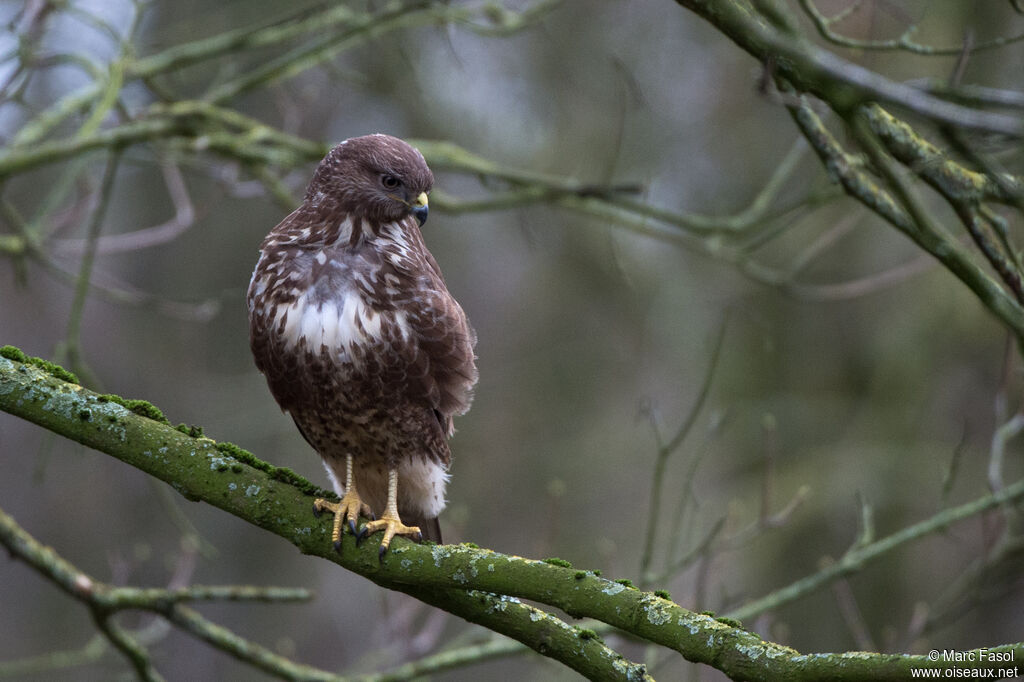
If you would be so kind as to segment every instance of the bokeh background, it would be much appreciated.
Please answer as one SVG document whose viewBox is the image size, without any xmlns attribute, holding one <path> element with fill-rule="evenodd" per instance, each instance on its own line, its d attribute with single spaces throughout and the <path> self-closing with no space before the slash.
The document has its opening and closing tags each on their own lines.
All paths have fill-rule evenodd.
<svg viewBox="0 0 1024 682">
<path fill-rule="evenodd" d="M 724 612 L 817 570 L 826 557 L 838 558 L 859 536 L 862 504 L 869 504 L 880 536 L 983 494 L 999 399 L 1015 411 L 1021 383 L 1005 331 L 952 275 L 924 260 L 912 243 L 835 191 L 813 154 L 792 150 L 799 136 L 778 99 L 759 90 L 760 65 L 700 19 L 671 2 L 564 2 L 521 31 L 495 38 L 458 25 L 414 27 L 359 45 L 323 66 L 233 99 L 229 105 L 272 126 L 320 143 L 380 131 L 408 138 L 451 141 L 500 165 L 596 183 L 641 184 L 638 200 L 673 212 L 728 215 L 746 208 L 790 152 L 802 155 L 774 201 L 779 219 L 752 228 L 774 236 L 748 257 L 720 236 L 661 239 L 550 204 L 462 215 L 433 209 L 424 236 L 477 331 L 480 378 L 473 410 L 457 422 L 449 506 L 441 521 L 447 539 L 537 558 L 555 556 L 638 583 L 656 458 L 696 404 L 721 331 L 723 339 L 705 402 L 687 439 L 668 459 L 653 570 L 697 545 L 724 518 L 711 550 L 684 571 L 655 582 L 684 607 Z M 0 413 L 0 505 L 37 538 L 98 579 L 133 585 L 236 583 L 312 587 L 317 597 L 305 605 L 203 605 L 206 616 L 301 662 L 348 674 L 367 672 L 488 634 L 373 585 L 203 504 L 193 504 L 129 466 Z M 141 145 L 125 152 L 102 234 L 126 233 L 166 221 L 176 214 L 166 175 L 179 173 L 194 218 L 176 239 L 154 247 L 99 255 L 93 280 L 112 290 L 145 292 L 131 303 L 96 290 L 84 306 L 80 356 L 99 389 L 156 403 L 174 423 L 187 422 L 326 486 L 319 460 L 274 403 L 249 355 L 244 294 L 262 237 L 288 212 L 255 178 L 227 160 Z M 1019 640 L 1024 626 L 1020 556 L 970 574 L 1002 526 L 999 515 L 975 518 L 899 550 L 840 583 L 746 624 L 801 651 L 958 649 Z M 81 648 L 96 634 L 89 614 L 22 564 L 0 559 L 0 662 Z M 0 253 L 0 341 L 52 359 L 66 335 L 74 286 L 38 261 Z M 969 29 L 979 40 L 1024 31 L 1024 20 L 1009 4 L 874 0 L 841 27 L 862 38 L 892 38 L 916 22 L 920 41 L 955 46 Z M 280 2 L 148 2 L 133 49 L 140 55 L 283 15 Z M 125 32 L 136 10 L 132 3 L 91 1 L 53 12 L 40 43 L 44 54 L 83 54 L 105 64 L 120 46 L 83 17 L 98 16 Z M 168 679 L 263 679 L 261 673 L 145 617 L 125 622 L 153 630 L 155 664 Z M 63 205 L 46 219 L 58 227 L 41 249 L 74 274 L 102 159 L 94 154 Z M 42 70 L 19 104 L 0 105 L 0 138 L 9 138 L 37 111 L 91 80 L 71 63 Z M 1024 88 L 1024 44 L 973 56 L 963 80 L 1008 89 Z M 531 654 L 442 674 L 439 679 L 573 679 L 572 673 Z M 949 76 L 956 59 L 845 51 L 842 55 L 897 80 Z M 272 49 L 178 71 L 168 86 L 184 98 L 271 58 Z M 33 216 L 68 165 L 58 163 L 7 179 L 1 197 L 24 216 Z M 621 641 L 627 657 L 647 661 L 658 679 L 721 679 L 717 672 Z M 111 653 L 83 667 L 46 670 L 25 679 L 110 679 L 127 674 L 121 657 Z M 436 189 L 459 200 L 484 196 L 492 186 L 476 177 L 438 169 Z M 13 50 L 24 36 L 19 1 L 0 4 L 1 51 Z M 766 284 L 763 272 L 785 273 L 815 244 L 822 245 L 787 286 Z M 1005 477 L 1010 482 L 1024 474 L 1018 445 L 1009 444 Z M 284 174 L 285 185 L 298 197 L 315 165 Z M 767 511 L 774 514 L 799 501 L 774 527 L 751 531 Z M 129 107 L 147 104 L 147 90 L 137 84 L 123 93 Z M 883 287 L 875 276 L 896 269 L 906 273 Z M 1020 171 L 1019 146 L 1004 162 Z"/>
</svg>

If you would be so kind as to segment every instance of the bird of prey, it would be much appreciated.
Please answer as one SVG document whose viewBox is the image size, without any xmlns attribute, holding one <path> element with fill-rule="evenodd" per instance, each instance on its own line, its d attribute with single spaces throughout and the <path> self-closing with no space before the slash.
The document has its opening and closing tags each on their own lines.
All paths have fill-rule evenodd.
<svg viewBox="0 0 1024 682">
<path fill-rule="evenodd" d="M 384 555 L 395 535 L 442 542 L 437 518 L 444 506 L 454 417 L 468 411 L 477 377 L 474 352 L 476 336 L 463 311 L 447 289 L 438 265 L 424 243 L 420 228 L 426 219 L 433 176 L 420 152 L 400 139 L 377 133 L 347 140 L 334 147 L 318 165 L 302 204 L 275 227 L 265 239 L 247 293 L 251 349 L 276 401 L 320 456 L 341 502 L 316 499 L 313 512 L 331 511 L 334 515 L 333 543 L 340 552 L 344 523 L 360 539 L 383 530 L 379 554 Z M 359 515 L 372 519 L 356 534 Z"/>
</svg>

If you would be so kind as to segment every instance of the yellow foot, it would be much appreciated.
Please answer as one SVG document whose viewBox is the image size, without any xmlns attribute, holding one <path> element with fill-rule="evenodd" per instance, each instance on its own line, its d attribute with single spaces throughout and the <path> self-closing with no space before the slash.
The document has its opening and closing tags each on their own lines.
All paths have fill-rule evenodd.
<svg viewBox="0 0 1024 682">
<path fill-rule="evenodd" d="M 405 526 L 397 515 L 392 515 L 386 512 L 381 519 L 370 521 L 364 525 L 357 538 L 357 542 L 361 542 L 370 535 L 383 529 L 384 535 L 379 550 L 379 558 L 382 558 L 388 549 L 391 541 L 395 535 L 405 536 L 417 542 L 422 541 L 422 534 L 419 526 Z"/>
<path fill-rule="evenodd" d="M 373 520 L 374 516 L 369 506 L 362 501 L 358 494 L 352 487 L 346 493 L 338 503 L 319 498 L 314 501 L 313 510 L 314 515 L 319 517 L 324 510 L 329 511 L 334 514 L 334 520 L 332 534 L 332 542 L 336 551 L 341 552 L 341 545 L 342 525 L 347 518 L 349 528 L 353 535 L 357 535 L 357 522 L 360 514 Z"/>
</svg>

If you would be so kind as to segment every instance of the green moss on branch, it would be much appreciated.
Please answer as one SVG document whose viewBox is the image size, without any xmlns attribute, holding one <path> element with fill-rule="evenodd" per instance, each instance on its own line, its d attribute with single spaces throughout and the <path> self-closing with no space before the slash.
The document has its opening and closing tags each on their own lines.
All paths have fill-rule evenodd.
<svg viewBox="0 0 1024 682">
<path fill-rule="evenodd" d="M 37 357 L 28 356 L 15 346 L 7 345 L 0 347 L 0 357 L 35 366 L 42 369 L 53 376 L 63 381 L 75 384 L 79 383 L 78 377 L 73 373 L 58 365 Z"/>
<path fill-rule="evenodd" d="M 62 381 L 44 369 L 6 356 L 0 357 L 0 408 L 83 444 L 112 455 L 169 483 L 187 499 L 207 502 L 290 541 L 304 553 L 331 560 L 380 585 L 403 592 L 517 640 L 591 678 L 633 680 L 650 679 L 643 666 L 622 658 L 588 631 L 572 627 L 548 613 L 519 601 L 525 599 L 560 608 L 572 617 L 590 617 L 676 651 L 689 660 L 710 664 L 735 679 L 806 679 L 867 680 L 906 679 L 911 668 L 944 668 L 951 664 L 927 661 L 927 657 L 863 653 L 802 655 L 793 649 L 766 641 L 731 622 L 688 611 L 659 594 L 642 591 L 586 571 L 463 545 L 419 545 L 397 538 L 381 562 L 371 542 L 357 548 L 353 536 L 345 534 L 341 554 L 332 551 L 330 518 L 315 519 L 310 510 L 314 490 L 298 485 L 294 479 L 236 447 L 190 436 L 171 426 L 137 414 L 78 385 Z M 1012 651 L 1018 660 L 1024 660 L 1024 643 L 990 649 Z"/>
</svg>

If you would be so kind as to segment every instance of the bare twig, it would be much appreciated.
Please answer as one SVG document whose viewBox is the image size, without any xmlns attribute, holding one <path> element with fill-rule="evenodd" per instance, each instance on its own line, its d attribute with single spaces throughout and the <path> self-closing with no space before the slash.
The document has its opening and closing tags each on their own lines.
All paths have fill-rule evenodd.
<svg viewBox="0 0 1024 682">
<path fill-rule="evenodd" d="M 120 153 L 116 151 L 108 159 L 100 185 L 97 201 L 87 231 L 86 242 L 87 246 L 83 255 L 77 278 L 65 340 L 56 354 L 59 362 L 66 358 L 70 360 L 70 364 L 78 370 L 82 368 L 81 358 L 79 350 L 81 322 L 84 312 L 84 307 L 91 277 L 98 238 L 114 187 L 114 180 L 119 163 Z"/>
<path fill-rule="evenodd" d="M 99 629 L 106 635 L 112 645 L 126 656 L 142 679 L 151 680 L 162 679 L 154 667 L 146 649 L 135 636 L 115 623 L 114 618 L 119 612 L 129 609 L 142 609 L 162 616 L 178 627 L 250 664 L 290 679 L 313 680 L 342 680 L 338 676 L 306 666 L 294 663 L 211 622 L 182 604 L 197 601 L 239 601 L 284 602 L 309 599 L 311 595 L 306 589 L 240 586 L 194 586 L 176 589 L 138 588 L 117 587 L 96 581 L 66 561 L 49 548 L 42 545 L 21 528 L 9 515 L 0 510 L 0 542 L 15 556 L 33 567 L 38 573 L 58 586 L 72 597 L 84 603 L 91 611 Z"/>
<path fill-rule="evenodd" d="M 847 18 L 850 13 L 861 6 L 861 1 L 853 2 L 837 14 L 829 17 L 820 12 L 813 0 L 799 0 L 801 6 L 813 22 L 820 35 L 830 42 L 843 47 L 876 51 L 889 51 L 900 50 L 923 56 L 959 56 L 965 51 L 963 46 L 936 47 L 919 43 L 912 38 L 917 31 L 917 25 L 911 25 L 897 38 L 889 40 L 861 40 L 847 37 L 833 31 L 832 26 Z M 970 49 L 971 53 L 995 49 L 1024 40 L 1024 32 L 1013 36 L 1001 37 L 973 45 Z"/>
<path fill-rule="evenodd" d="M 643 552 L 641 556 L 640 573 L 645 578 L 649 574 L 655 546 L 655 539 L 662 514 L 660 506 L 665 482 L 665 471 L 669 458 L 682 444 L 691 430 L 707 399 L 717 367 L 723 345 L 728 318 L 720 324 L 712 349 L 710 361 L 695 402 L 680 428 L 668 442 L 659 445 L 652 477 L 652 487 Z"/>
<path fill-rule="evenodd" d="M 188 193 L 183 176 L 176 165 L 169 162 L 161 163 L 161 169 L 168 193 L 175 208 L 175 215 L 169 220 L 157 225 L 118 235 L 105 235 L 98 238 L 95 247 L 96 254 L 108 254 L 128 252 L 165 244 L 177 238 L 194 224 L 195 211 Z M 53 251 L 57 256 L 80 253 L 87 247 L 87 240 L 64 239 L 52 241 Z"/>
<path fill-rule="evenodd" d="M 970 518 L 1009 502 L 1016 502 L 1024 498 L 1024 479 L 1003 488 L 999 491 L 962 505 L 942 510 L 929 518 L 869 544 L 852 548 L 840 559 L 815 573 L 754 601 L 732 610 L 726 615 L 741 620 L 746 620 L 789 603 L 821 588 L 834 580 L 861 570 L 870 562 L 887 554 L 897 547 L 923 538 L 941 531 L 962 520 Z"/>
</svg>

